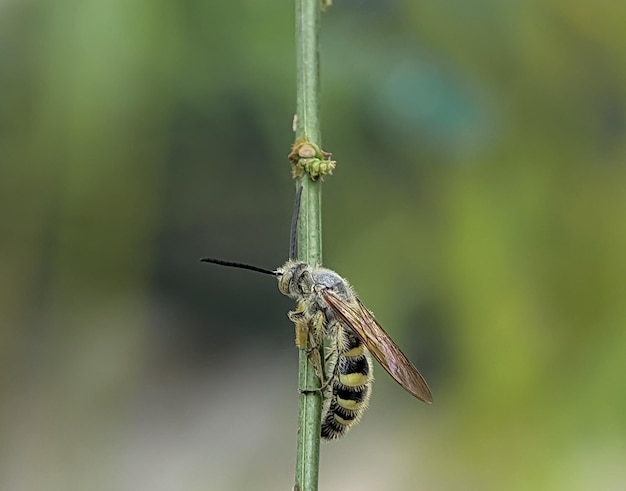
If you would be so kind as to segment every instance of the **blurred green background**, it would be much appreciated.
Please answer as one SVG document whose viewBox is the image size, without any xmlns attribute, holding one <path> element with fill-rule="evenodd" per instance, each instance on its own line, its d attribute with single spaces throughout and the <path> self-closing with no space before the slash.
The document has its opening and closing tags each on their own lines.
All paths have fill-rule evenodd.
<svg viewBox="0 0 626 491">
<path fill-rule="evenodd" d="M 0 11 L 0 490 L 265 490 L 292 489 L 297 422 L 296 353 L 287 312 L 292 306 L 269 277 L 198 263 L 206 254 L 276 268 L 287 258 L 293 191 L 288 160 L 295 99 L 294 15 L 292 2 L 123 0 L 89 1 L 3 0 Z M 426 407 L 409 396 L 379 368 L 370 409 L 346 439 L 322 447 L 320 490 L 626 490 L 626 39 L 624 2 L 579 0 L 513 1 L 338 0 L 322 19 L 322 125 L 325 147 L 339 164 L 324 186 L 324 260 L 352 282 L 363 300 L 429 380 L 436 403 Z"/>
</svg>

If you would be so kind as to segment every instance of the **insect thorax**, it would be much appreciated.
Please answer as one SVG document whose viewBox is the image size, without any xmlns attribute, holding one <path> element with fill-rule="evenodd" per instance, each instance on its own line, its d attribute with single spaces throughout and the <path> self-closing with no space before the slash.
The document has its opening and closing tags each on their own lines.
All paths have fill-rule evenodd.
<svg viewBox="0 0 626 491">
<path fill-rule="evenodd" d="M 354 302 L 355 296 L 348 282 L 334 271 L 324 268 L 315 268 L 303 262 L 295 261 L 289 261 L 279 269 L 279 290 L 284 294 L 294 299 L 301 305 L 310 320 L 318 311 L 324 313 L 324 324 L 327 330 L 332 329 L 336 321 L 335 315 L 318 291 L 322 289 L 330 290 L 349 304 Z"/>
</svg>

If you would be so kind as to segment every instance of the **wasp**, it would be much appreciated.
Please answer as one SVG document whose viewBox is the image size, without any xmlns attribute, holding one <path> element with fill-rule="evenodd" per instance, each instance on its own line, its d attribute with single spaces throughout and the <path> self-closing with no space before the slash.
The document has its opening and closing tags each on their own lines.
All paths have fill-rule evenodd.
<svg viewBox="0 0 626 491">
<path fill-rule="evenodd" d="M 432 403 L 432 395 L 427 383 L 420 373 L 376 320 L 372 312 L 364 306 L 346 279 L 330 269 L 312 266 L 302 261 L 290 260 L 274 271 L 246 264 L 204 257 L 201 261 L 231 267 L 241 268 L 275 276 L 281 293 L 297 301 L 298 309 L 289 313 L 289 318 L 297 324 L 306 323 L 317 347 L 321 345 L 324 337 L 329 341 L 324 366 L 317 375 L 323 380 L 322 391 L 324 402 L 321 425 L 321 435 L 324 440 L 331 440 L 341 437 L 355 424 L 359 421 L 369 402 L 373 380 L 372 355 L 397 383 L 412 395 L 426 403 Z"/>
</svg>

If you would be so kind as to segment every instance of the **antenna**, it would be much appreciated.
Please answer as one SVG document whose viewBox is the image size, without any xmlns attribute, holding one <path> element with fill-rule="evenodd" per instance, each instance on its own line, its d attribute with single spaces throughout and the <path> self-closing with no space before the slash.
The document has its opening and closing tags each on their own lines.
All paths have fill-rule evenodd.
<svg viewBox="0 0 626 491">
<path fill-rule="evenodd" d="M 301 199 L 303 188 L 302 186 L 298 186 L 296 192 L 294 207 L 291 226 L 290 239 L 289 259 L 294 261 L 297 257 L 297 249 L 298 245 L 297 234 L 297 230 L 298 226 L 300 209 Z"/>
<path fill-rule="evenodd" d="M 200 261 L 203 262 L 211 263 L 228 267 L 232 267 L 236 268 L 245 269 L 257 272 L 274 276 L 279 276 L 279 273 L 276 271 L 270 270 L 247 264 L 222 260 L 213 258 L 201 258 Z"/>
</svg>

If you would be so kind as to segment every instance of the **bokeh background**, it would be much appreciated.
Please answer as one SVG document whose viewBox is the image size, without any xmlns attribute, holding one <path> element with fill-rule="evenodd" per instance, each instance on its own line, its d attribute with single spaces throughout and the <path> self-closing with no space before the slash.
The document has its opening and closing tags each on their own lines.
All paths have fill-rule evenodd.
<svg viewBox="0 0 626 491">
<path fill-rule="evenodd" d="M 292 2 L 123 0 L 93 1 L 2 0 L 0 14 L 0 489 L 14 491 L 123 490 L 265 490 L 292 489 L 297 422 L 296 351 L 287 312 L 292 306 L 269 277 L 197 263 L 206 254 L 275 268 L 287 258 L 293 191 L 288 160 L 295 103 L 294 8 Z M 350 279 L 365 302 L 429 380 L 436 401 L 431 407 L 417 403 L 379 369 L 370 409 L 346 439 L 321 448 L 321 490 L 625 490 L 626 481 L 626 3 L 579 0 L 513 1 L 338 0 L 322 19 L 322 124 L 324 144 L 339 164 L 324 186 L 324 263 Z"/>
</svg>

